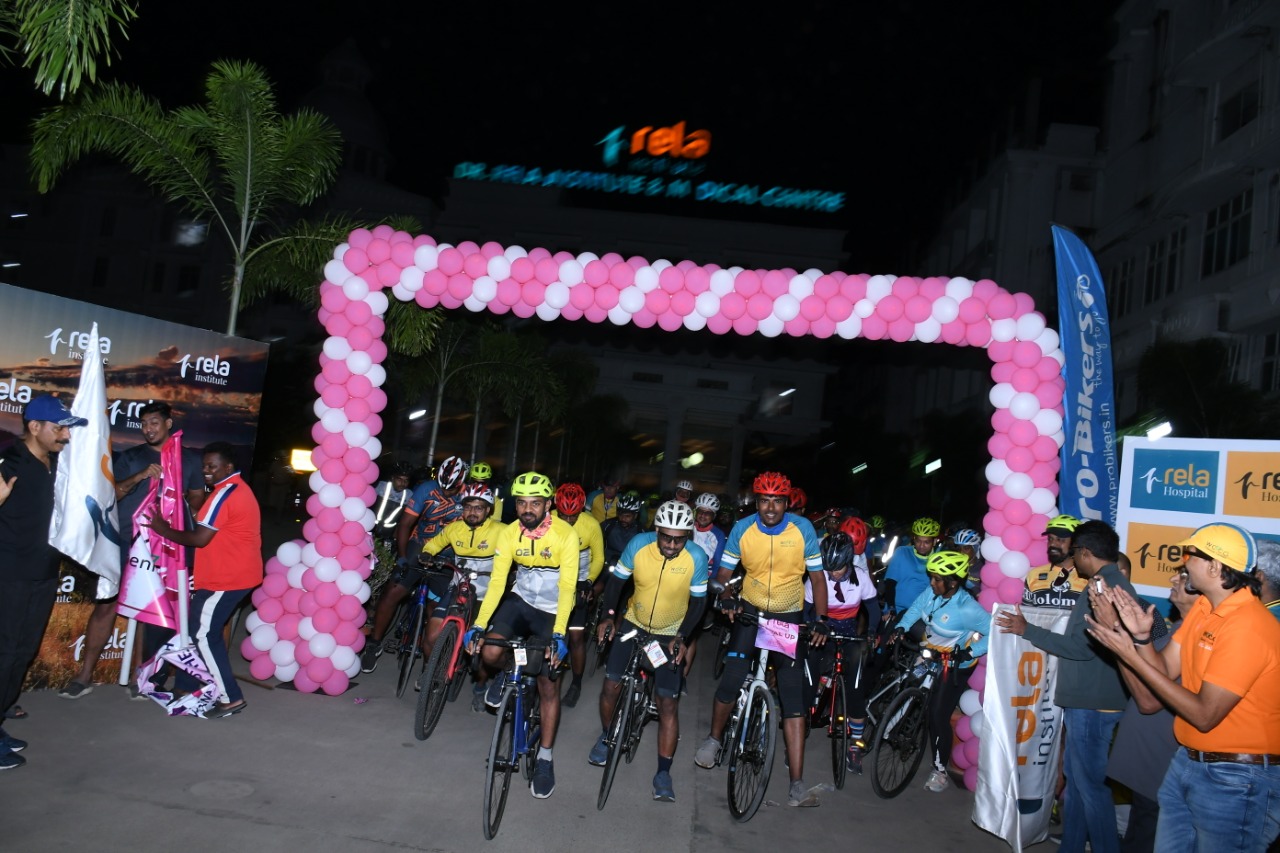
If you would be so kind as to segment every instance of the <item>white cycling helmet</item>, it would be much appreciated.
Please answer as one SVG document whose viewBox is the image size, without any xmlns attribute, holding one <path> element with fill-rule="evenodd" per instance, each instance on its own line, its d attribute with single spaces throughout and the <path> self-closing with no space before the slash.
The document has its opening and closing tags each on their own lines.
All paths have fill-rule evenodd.
<svg viewBox="0 0 1280 853">
<path fill-rule="evenodd" d="M 654 526 L 662 528 L 693 531 L 695 525 L 693 512 L 687 504 L 673 499 L 662 504 L 658 509 L 654 519 Z"/>
<path fill-rule="evenodd" d="M 693 493 L 694 487 L 691 481 L 687 480 L 680 480 L 675 486 L 676 491 L 683 490 Z"/>
<path fill-rule="evenodd" d="M 707 492 L 698 495 L 694 505 L 696 509 L 704 509 L 713 512 L 718 512 L 720 506 L 720 502 L 717 496 L 712 493 Z"/>
</svg>

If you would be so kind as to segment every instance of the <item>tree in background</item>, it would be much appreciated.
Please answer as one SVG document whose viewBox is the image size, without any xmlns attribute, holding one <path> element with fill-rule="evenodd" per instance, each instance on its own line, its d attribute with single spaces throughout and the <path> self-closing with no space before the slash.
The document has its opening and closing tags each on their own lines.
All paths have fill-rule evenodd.
<svg viewBox="0 0 1280 853">
<path fill-rule="evenodd" d="M 1280 415 L 1280 401 L 1270 400 L 1246 383 L 1233 380 L 1229 349 L 1220 339 L 1202 338 L 1189 341 L 1161 340 L 1148 347 L 1139 363 L 1138 378 L 1140 409 L 1147 413 L 1146 420 L 1168 420 L 1173 426 L 1175 436 L 1193 438 L 1236 438 L 1243 439 L 1274 438 L 1276 420 Z"/>
<path fill-rule="evenodd" d="M 127 39 L 128 24 L 137 17 L 136 3 L 125 0 L 0 0 L 0 60 L 12 64 L 21 59 L 21 66 L 35 69 L 35 86 L 47 96 L 57 89 L 57 98 L 62 100 L 78 91 L 85 79 L 92 83 L 97 81 L 99 60 L 109 67 L 112 57 L 118 55 L 113 44 L 114 38 Z"/>
</svg>

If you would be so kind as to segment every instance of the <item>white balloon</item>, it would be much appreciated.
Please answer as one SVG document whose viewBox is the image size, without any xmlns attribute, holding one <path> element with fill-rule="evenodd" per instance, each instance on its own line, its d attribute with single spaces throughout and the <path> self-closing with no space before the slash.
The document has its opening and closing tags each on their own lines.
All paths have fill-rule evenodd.
<svg viewBox="0 0 1280 853">
<path fill-rule="evenodd" d="M 351 665 L 344 670 L 344 672 L 349 678 L 353 678 L 360 673 L 361 667 L 361 661 L 357 658 Z"/>
<path fill-rule="evenodd" d="M 324 416 L 332 409 L 323 400 L 323 398 L 317 398 L 313 403 L 313 411 L 317 418 L 323 421 Z"/>
<path fill-rule="evenodd" d="M 992 485 L 1002 485 L 1011 472 L 1007 465 L 1003 459 L 992 459 L 985 467 L 985 475 L 988 482 Z"/>
<path fill-rule="evenodd" d="M 381 316 L 385 314 L 389 307 L 389 301 L 385 293 L 381 291 L 376 291 L 368 294 L 363 301 L 368 304 L 372 312 L 376 316 Z"/>
<path fill-rule="evenodd" d="M 800 300 L 788 292 L 779 296 L 775 301 L 772 315 L 784 323 L 793 319 L 800 314 Z"/>
<path fill-rule="evenodd" d="M 511 260 L 504 255 L 498 255 L 493 257 L 489 258 L 486 268 L 487 276 L 495 281 L 500 281 L 504 280 L 510 276 L 511 264 Z M 561 277 L 563 280 L 564 276 L 562 271 Z M 579 276 L 581 268 L 579 265 Z"/>
<path fill-rule="evenodd" d="M 815 283 L 824 273 L 820 270 L 816 268 L 808 268 L 803 273 L 810 281 Z"/>
<path fill-rule="evenodd" d="M 981 700 L 980 702 L 978 691 L 974 689 L 966 689 L 961 695 L 958 703 L 962 712 L 967 715 L 971 715 L 981 710 Z"/>
<path fill-rule="evenodd" d="M 318 470 L 309 473 L 308 484 L 312 493 L 318 493 L 320 489 L 324 487 L 327 483 L 324 479 L 322 473 Z M 288 563 L 285 565 L 292 565 L 292 563 Z"/>
<path fill-rule="evenodd" d="M 416 248 L 414 254 L 414 265 L 424 272 L 431 271 L 437 268 L 439 250 L 436 246 L 422 245 Z"/>
<path fill-rule="evenodd" d="M 718 297 L 722 297 L 733 291 L 735 273 L 724 269 L 720 269 L 712 273 L 710 277 L 710 292 Z"/>
<path fill-rule="evenodd" d="M 358 422 L 348 423 L 342 431 L 343 436 L 347 443 L 351 447 L 358 447 L 363 446 L 370 436 L 369 428 L 364 423 Z"/>
<path fill-rule="evenodd" d="M 366 374 L 369 370 L 373 363 L 369 353 L 364 351 L 354 351 L 346 357 L 345 362 L 351 373 L 362 375 Z"/>
<path fill-rule="evenodd" d="M 309 648 L 312 654 L 318 658 L 328 658 L 333 652 L 337 645 L 335 640 L 332 634 L 320 632 L 311 637 L 308 642 Z"/>
<path fill-rule="evenodd" d="M 541 319 L 548 322 L 559 318 L 560 314 L 560 309 L 544 302 L 535 307 L 535 314 Z"/>
<path fill-rule="evenodd" d="M 1052 517 L 1055 513 L 1056 499 L 1050 489 L 1037 487 L 1033 489 L 1031 493 L 1026 500 L 1033 513 Z"/>
<path fill-rule="evenodd" d="M 299 563 L 291 567 L 287 572 L 286 577 L 291 588 L 303 589 L 302 576 L 310 567 L 301 562 L 301 555 Z"/>
<path fill-rule="evenodd" d="M 659 271 L 650 266 L 646 266 L 636 270 L 634 277 L 634 287 L 638 288 L 642 294 L 650 292 L 659 287 Z"/>
<path fill-rule="evenodd" d="M 608 311 L 608 317 L 610 321 L 616 325 L 621 326 L 628 324 L 631 320 L 631 314 L 624 309 L 621 305 L 616 305 Z"/>
<path fill-rule="evenodd" d="M 342 336 L 330 336 L 324 343 L 322 348 L 325 355 L 334 360 L 344 360 L 351 354 L 352 348 L 347 338 Z"/>
<path fill-rule="evenodd" d="M 934 302 L 932 308 L 932 317 L 940 323 L 946 323 L 954 321 L 958 318 L 959 308 L 959 301 L 948 295 L 943 295 Z"/>
<path fill-rule="evenodd" d="M 381 387 L 384 383 L 386 379 L 386 375 L 385 368 L 380 364 L 373 364 L 365 374 L 366 377 L 374 387 Z"/>
<path fill-rule="evenodd" d="M 720 297 L 711 291 L 705 291 L 702 293 L 698 294 L 695 300 L 695 313 L 700 316 L 705 320 L 718 314 L 720 309 Z"/>
<path fill-rule="evenodd" d="M 347 497 L 342 502 L 339 507 L 342 516 L 348 521 L 359 521 L 367 507 L 359 497 Z"/>
<path fill-rule="evenodd" d="M 803 274 L 796 274 L 790 281 L 788 287 L 789 294 L 799 300 L 813 294 L 814 290 L 814 280 Z"/>
<path fill-rule="evenodd" d="M 954 299 L 958 303 L 972 296 L 974 283 L 969 279 L 961 277 L 957 277 L 949 280 L 946 286 L 945 291 L 946 295 Z"/>
<path fill-rule="evenodd" d="M 554 282 L 545 289 L 543 302 L 547 305 L 557 310 L 557 312 L 569 303 L 571 294 L 569 286 L 562 282 Z"/>
<path fill-rule="evenodd" d="M 345 595 L 355 595 L 364 581 L 360 576 L 359 572 L 355 570 L 342 570 L 334 582 L 341 593 Z"/>
<path fill-rule="evenodd" d="M 326 556 L 320 559 L 313 568 L 317 578 L 323 582 L 331 582 L 336 580 L 343 571 L 337 559 L 332 556 Z"/>
<path fill-rule="evenodd" d="M 1054 436 L 1062 433 L 1063 426 L 1062 415 L 1053 409 L 1045 408 L 1036 413 L 1031 419 L 1038 431 L 1042 435 Z"/>
<path fill-rule="evenodd" d="M 892 292 L 892 285 L 897 277 L 882 275 L 874 275 L 867 281 L 867 297 L 873 304 L 888 295 Z"/>
<path fill-rule="evenodd" d="M 364 583 L 356 594 L 361 603 L 367 603 L 371 597 L 371 587 L 366 583 Z"/>
<path fill-rule="evenodd" d="M 401 302 L 406 302 L 413 299 L 413 292 L 409 291 L 402 284 L 398 283 L 391 287 L 392 294 Z M 416 268 L 410 267 L 409 269 L 414 269 Z"/>
<path fill-rule="evenodd" d="M 997 562 L 1007 551 L 1000 536 L 989 535 L 983 539 L 980 549 L 982 555 L 988 562 Z"/>
<path fill-rule="evenodd" d="M 1030 392 L 1017 392 L 1011 398 L 1008 405 L 1010 413 L 1020 420 L 1032 420 L 1036 413 L 1040 411 L 1041 405 L 1036 395 Z"/>
<path fill-rule="evenodd" d="M 1058 331 L 1047 328 L 1034 340 L 1044 355 L 1051 355 L 1056 352 L 1061 352 L 1060 347 L 1060 337 Z"/>
<path fill-rule="evenodd" d="M 1001 573 L 1010 578 L 1021 579 L 1025 578 L 1030 568 L 1029 561 L 1025 554 L 1017 551 L 1007 551 L 997 560 Z"/>
<path fill-rule="evenodd" d="M 706 327 L 707 323 L 707 318 L 695 310 L 681 319 L 684 327 L 692 331 L 700 331 Z"/>
<path fill-rule="evenodd" d="M 986 725 L 985 720 L 985 715 L 984 710 L 980 709 L 970 716 L 970 728 L 975 738 L 980 739 L 984 738 Z"/>
<path fill-rule="evenodd" d="M 476 278 L 471 296 L 479 302 L 485 305 L 496 297 L 497 285 L 498 280 L 490 276 L 482 276 L 477 279 Z"/>
<path fill-rule="evenodd" d="M 941 322 L 931 317 L 916 324 L 914 337 L 923 342 L 930 343 L 937 341 L 941 335 Z"/>
<path fill-rule="evenodd" d="M 325 507 L 332 508 L 340 506 L 345 497 L 340 485 L 333 483 L 328 483 L 317 493 L 320 504 Z"/>
<path fill-rule="evenodd" d="M 344 242 L 339 244 L 335 247 L 333 255 L 334 259 L 341 260 L 350 248 L 350 243 Z"/>
<path fill-rule="evenodd" d="M 349 271 L 341 261 L 336 258 L 327 262 L 324 267 L 324 273 L 325 279 L 334 284 L 340 286 L 346 282 L 354 274 Z"/>
<path fill-rule="evenodd" d="M 330 655 L 330 659 L 335 669 L 346 671 L 345 670 L 350 667 L 352 662 L 357 660 L 356 654 L 350 647 L 337 645 Z"/>
<path fill-rule="evenodd" d="M 529 256 L 527 252 L 523 247 L 517 245 L 513 245 L 506 248 L 503 254 L 508 260 L 513 262 L 520 258 Z"/>
<path fill-rule="evenodd" d="M 279 638 L 273 625 L 268 624 L 264 624 L 259 626 L 256 630 L 249 635 L 250 643 L 254 648 L 264 652 L 268 651 L 275 645 Z"/>
<path fill-rule="evenodd" d="M 560 264 L 558 275 L 558 280 L 567 287 L 575 286 L 583 281 L 584 273 L 583 266 L 577 259 L 568 259 Z"/>
<path fill-rule="evenodd" d="M 320 416 L 320 422 L 326 431 L 332 433 L 341 433 L 349 423 L 345 413 L 342 409 L 330 409 Z"/>
<path fill-rule="evenodd" d="M 660 273 L 664 270 L 673 266 L 672 262 L 666 259 L 657 259 L 650 265 L 656 272 Z"/>
<path fill-rule="evenodd" d="M 1002 485 L 1009 497 L 1018 500 L 1025 500 L 1035 487 L 1030 476 L 1021 472 L 1011 472 L 1005 479 Z"/>
<path fill-rule="evenodd" d="M 994 320 L 991 324 L 991 332 L 992 340 L 998 342 L 1005 342 L 1012 341 L 1016 334 L 1017 325 L 1015 320 L 1008 318 L 998 320 Z"/>
<path fill-rule="evenodd" d="M 377 459 L 381 457 L 382 446 L 380 441 L 376 436 L 371 436 L 361 447 L 368 452 L 371 459 Z"/>
<path fill-rule="evenodd" d="M 376 519 L 375 515 L 372 509 L 367 508 L 359 521 L 363 529 L 367 531 L 372 529 Z"/>
<path fill-rule="evenodd" d="M 289 682 L 293 680 L 301 666 L 296 662 L 285 666 L 277 666 L 275 670 L 275 678 L 282 682 Z"/>
<path fill-rule="evenodd" d="M 359 301 L 364 299 L 369 293 L 369 288 L 368 283 L 358 275 L 354 275 L 342 285 L 343 292 L 350 301 Z"/>
<path fill-rule="evenodd" d="M 770 338 L 779 336 L 784 330 L 784 322 L 773 313 L 758 322 L 758 331 L 763 335 Z"/>
<path fill-rule="evenodd" d="M 645 303 L 645 294 L 638 286 L 632 286 L 623 289 L 618 296 L 618 306 L 630 315 L 636 313 L 644 307 Z"/>
<path fill-rule="evenodd" d="M 245 629 L 250 634 L 261 626 L 273 623 L 266 623 L 255 609 L 245 618 Z"/>
<path fill-rule="evenodd" d="M 287 567 L 291 567 L 297 564 L 301 558 L 301 546 L 297 540 L 290 540 L 281 543 L 278 547 L 276 552 L 276 556 L 279 562 Z"/>
<path fill-rule="evenodd" d="M 836 325 L 836 332 L 841 338 L 848 339 L 855 339 L 860 336 L 862 318 L 855 313 Z"/>
<path fill-rule="evenodd" d="M 1016 393 L 1011 383 L 1002 382 L 994 384 L 988 394 L 990 403 L 997 408 L 1008 408 L 1012 399 Z"/>
<path fill-rule="evenodd" d="M 277 667 L 288 666 L 296 662 L 295 651 L 295 643 L 290 640 L 280 640 L 270 649 L 270 657 L 272 661 Z"/>
<path fill-rule="evenodd" d="M 423 271 L 416 266 L 410 266 L 403 269 L 400 274 L 399 283 L 402 288 L 411 294 L 415 293 L 423 287 L 424 275 Z"/>
<path fill-rule="evenodd" d="M 312 621 L 311 617 L 304 617 L 299 620 L 298 631 L 299 636 L 303 641 L 308 641 L 317 635 L 317 631 Z"/>
<path fill-rule="evenodd" d="M 487 307 L 487 303 L 482 301 L 471 295 L 463 300 L 463 307 L 473 313 L 478 313 L 484 311 Z"/>
<path fill-rule="evenodd" d="M 857 301 L 854 306 L 853 315 L 861 319 L 865 319 L 875 313 L 875 304 L 870 298 L 862 298 Z"/>
<path fill-rule="evenodd" d="M 1017 330 L 1016 335 L 1018 340 L 1025 341 L 1035 341 L 1046 330 L 1046 322 L 1044 316 L 1037 310 L 1016 319 Z"/>
</svg>

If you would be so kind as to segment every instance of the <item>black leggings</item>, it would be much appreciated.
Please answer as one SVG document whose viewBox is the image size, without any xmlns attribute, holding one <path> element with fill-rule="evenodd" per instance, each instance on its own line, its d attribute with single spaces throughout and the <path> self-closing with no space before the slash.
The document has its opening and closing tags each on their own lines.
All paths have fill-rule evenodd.
<svg viewBox="0 0 1280 853">
<path fill-rule="evenodd" d="M 865 668 L 859 673 L 864 645 L 853 641 L 843 641 L 843 674 L 848 716 L 852 719 L 864 719 L 866 714 L 867 687 L 870 675 Z M 834 659 L 836 642 L 830 639 L 820 648 L 809 647 L 807 653 L 809 671 L 814 683 L 810 690 L 815 692 L 818 679 L 829 670 Z M 831 626 L 842 633 L 848 633 L 842 620 L 832 622 Z M 811 695 L 809 704 L 813 704 Z"/>
<path fill-rule="evenodd" d="M 935 769 L 945 770 L 950 760 L 952 750 L 953 732 L 951 725 L 951 716 L 958 704 L 961 696 L 967 688 L 967 683 L 973 668 L 963 669 L 952 667 L 942 680 L 936 683 L 931 696 L 928 714 L 929 734 Z"/>
<path fill-rule="evenodd" d="M 756 625 L 745 625 L 740 621 L 735 621 L 732 626 L 724 671 L 714 696 L 721 703 L 733 703 L 746 678 L 752 660 L 756 655 L 755 639 L 758 630 Z M 801 662 L 777 652 L 770 652 L 770 664 L 774 667 L 777 689 L 783 718 L 800 717 L 806 713 L 804 676 Z M 760 613 L 755 607 L 743 601 L 743 612 L 754 615 L 759 613 L 762 618 L 774 618 L 796 624 L 800 624 L 801 612 L 781 614 Z"/>
</svg>

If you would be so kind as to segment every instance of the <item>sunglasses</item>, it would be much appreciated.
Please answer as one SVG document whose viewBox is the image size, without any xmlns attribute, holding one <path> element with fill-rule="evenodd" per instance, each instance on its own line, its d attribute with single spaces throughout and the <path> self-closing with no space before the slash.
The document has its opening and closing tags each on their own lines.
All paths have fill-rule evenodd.
<svg viewBox="0 0 1280 853">
<path fill-rule="evenodd" d="M 1182 551 L 1184 562 L 1191 558 L 1198 558 L 1206 561 L 1212 559 L 1202 552 L 1194 548 L 1188 547 L 1184 547 Z"/>
<path fill-rule="evenodd" d="M 681 544 L 681 545 L 688 541 L 689 537 L 688 535 L 670 535 L 661 533 L 657 533 L 657 538 L 658 540 L 672 545 Z"/>
</svg>

